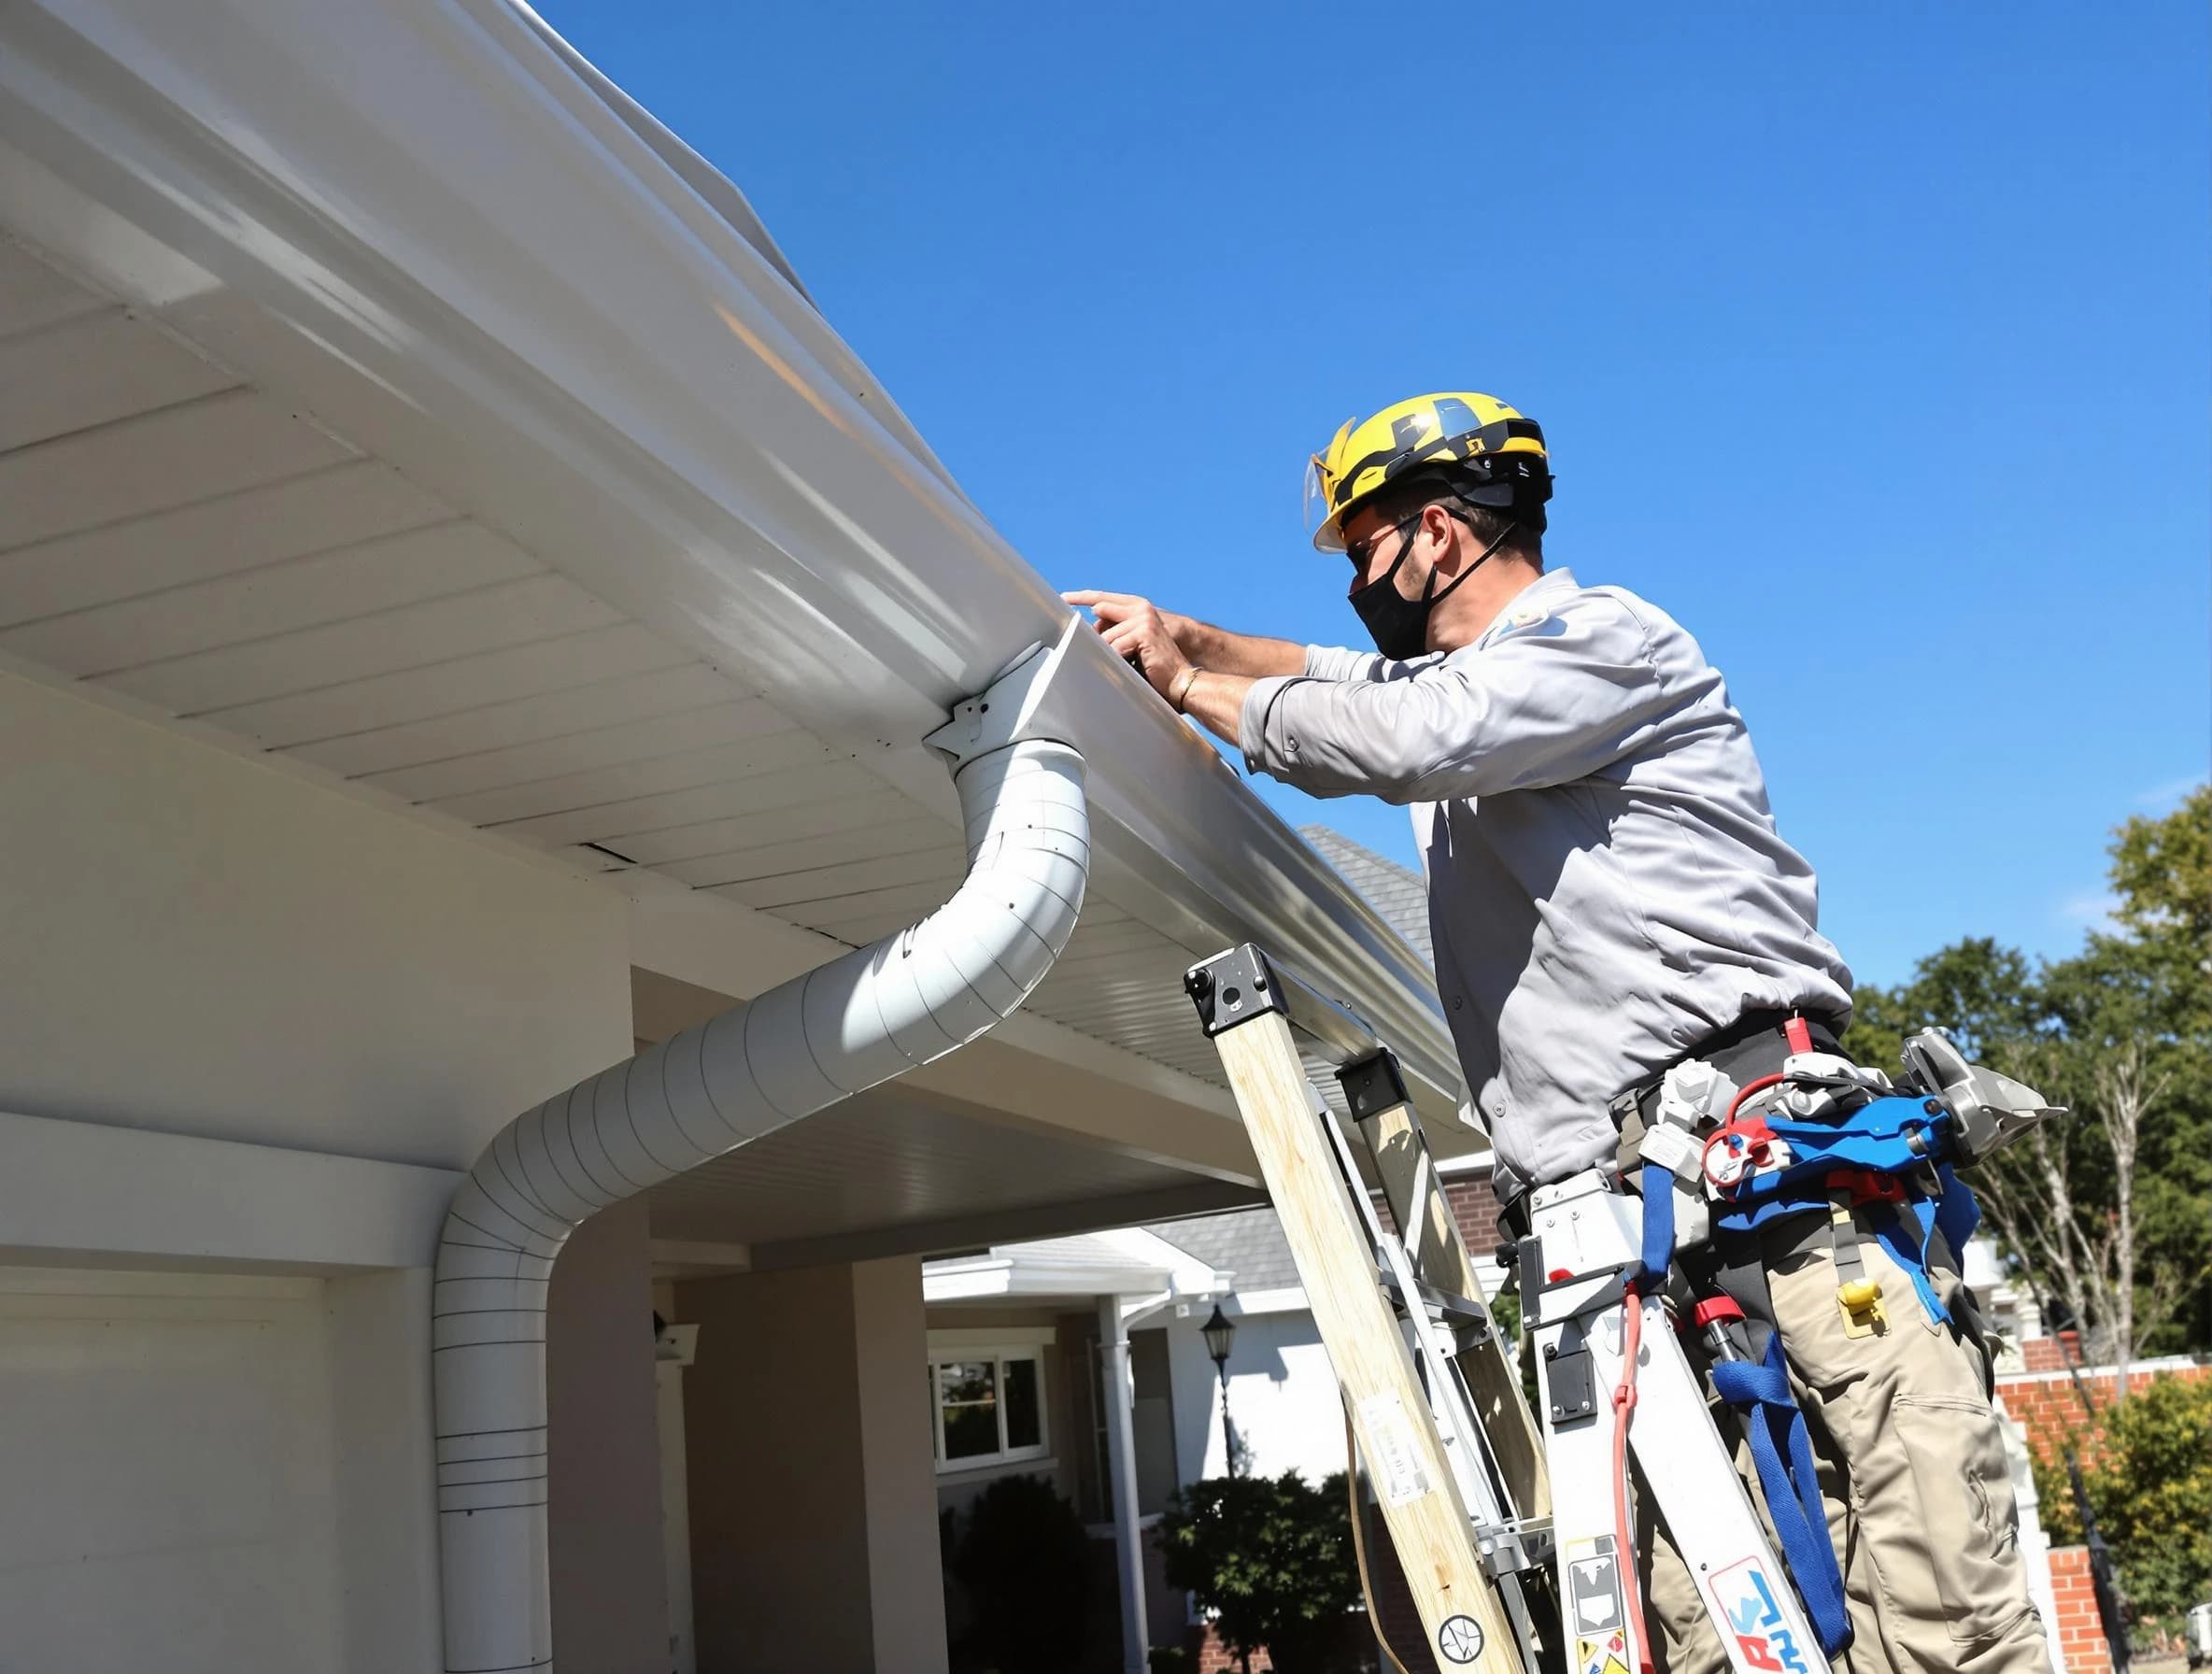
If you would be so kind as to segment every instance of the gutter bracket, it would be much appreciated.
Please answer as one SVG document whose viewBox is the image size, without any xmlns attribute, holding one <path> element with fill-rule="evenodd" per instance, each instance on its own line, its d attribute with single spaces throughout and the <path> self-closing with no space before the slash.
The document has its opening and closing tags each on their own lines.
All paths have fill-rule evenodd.
<svg viewBox="0 0 2212 1674">
<path fill-rule="evenodd" d="M 1056 674 L 1064 665 L 1073 634 L 1085 625 L 1072 613 L 1057 642 L 1050 646 L 1033 643 L 999 674 L 985 689 L 955 704 L 948 722 L 924 736 L 922 744 L 942 758 L 955 771 L 980 757 L 1015 743 L 1038 740 L 1069 743 L 1064 729 L 1045 725 L 1041 715 Z"/>
</svg>

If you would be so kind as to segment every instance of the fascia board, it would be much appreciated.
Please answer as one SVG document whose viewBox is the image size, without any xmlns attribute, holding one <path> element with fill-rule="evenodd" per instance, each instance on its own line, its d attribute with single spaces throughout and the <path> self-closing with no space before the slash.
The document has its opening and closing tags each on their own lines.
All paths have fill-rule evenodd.
<svg viewBox="0 0 2212 1674">
<path fill-rule="evenodd" d="M 603 599 L 746 682 L 924 804 L 952 817 L 950 788 L 917 740 L 1029 645 L 1057 639 L 1067 608 L 950 481 L 888 398 L 760 244 L 702 194 L 703 163 L 686 174 L 590 87 L 532 16 L 496 0 L 411 10 L 333 0 L 247 0 L 221 7 L 148 7 L 113 0 L 47 0 L 0 9 L 0 218 L 191 341 L 519 543 Z M 1354 1005 L 1399 1052 L 1432 1120 L 1452 1114 L 1458 1076 L 1429 977 L 1411 950 L 1094 636 L 1082 635 L 1053 696 L 1052 717 L 1090 761 L 1098 887 L 1198 951 L 1249 937 Z"/>
</svg>

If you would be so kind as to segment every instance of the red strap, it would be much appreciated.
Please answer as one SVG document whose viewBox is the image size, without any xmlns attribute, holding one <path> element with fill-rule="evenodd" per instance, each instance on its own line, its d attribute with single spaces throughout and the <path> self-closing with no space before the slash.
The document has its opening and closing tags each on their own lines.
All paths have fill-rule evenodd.
<svg viewBox="0 0 2212 1674">
<path fill-rule="evenodd" d="M 1900 1203 L 1906 1200 L 1906 1187 L 1902 1178 L 1894 1174 L 1879 1173 L 1865 1169 L 1832 1170 L 1825 1177 L 1824 1184 L 1829 1190 L 1842 1189 L 1850 1192 L 1855 1204 L 1871 1201 Z"/>
<path fill-rule="evenodd" d="M 1710 1298 L 1697 1302 L 1694 1311 L 1694 1321 L 1701 1328 L 1716 1320 L 1742 1320 L 1745 1316 L 1741 1308 L 1734 1299 L 1723 1295 Z"/>
<path fill-rule="evenodd" d="M 1784 1030 L 1790 1052 L 1794 1055 L 1808 1054 L 1814 1049 L 1808 1022 L 1801 1016 L 1792 1016 L 1785 1022 Z"/>
</svg>

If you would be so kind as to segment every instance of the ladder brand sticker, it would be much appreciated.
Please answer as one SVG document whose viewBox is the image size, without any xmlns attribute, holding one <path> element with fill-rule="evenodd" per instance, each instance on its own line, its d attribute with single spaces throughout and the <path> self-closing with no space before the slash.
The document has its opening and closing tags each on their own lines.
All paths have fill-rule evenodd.
<svg viewBox="0 0 2212 1674">
<path fill-rule="evenodd" d="M 1398 1506 L 1430 1492 L 1430 1485 L 1415 1448 L 1413 1433 L 1401 1400 L 1394 1391 L 1384 1391 L 1360 1400 L 1357 1411 L 1368 1445 L 1368 1467 L 1386 1506 Z"/>
<path fill-rule="evenodd" d="M 1722 1617 L 1723 1629 L 1734 1636 L 1744 1666 L 1771 1674 L 1807 1674 L 1808 1664 L 1793 1632 L 1786 1624 L 1775 1587 L 1756 1557 L 1747 1557 L 1714 1573 L 1708 1583 Z"/>
<path fill-rule="evenodd" d="M 1471 1617 L 1462 1614 L 1448 1618 L 1439 1630 L 1439 1648 L 1443 1660 L 1450 1664 L 1462 1665 L 1472 1663 L 1480 1656 L 1484 1640 L 1481 1627 Z"/>
</svg>

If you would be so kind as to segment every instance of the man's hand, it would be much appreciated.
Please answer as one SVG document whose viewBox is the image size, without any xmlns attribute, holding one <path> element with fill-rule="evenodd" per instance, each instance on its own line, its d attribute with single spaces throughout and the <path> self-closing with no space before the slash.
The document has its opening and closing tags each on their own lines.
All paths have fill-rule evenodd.
<svg viewBox="0 0 2212 1674">
<path fill-rule="evenodd" d="M 1174 683 L 1194 661 L 1186 642 L 1195 638 L 1199 626 L 1191 618 L 1161 611 L 1147 600 L 1135 595 L 1079 589 L 1062 594 L 1068 603 L 1091 609 L 1097 628 L 1108 645 L 1140 671 L 1163 698 L 1171 698 Z"/>
</svg>

